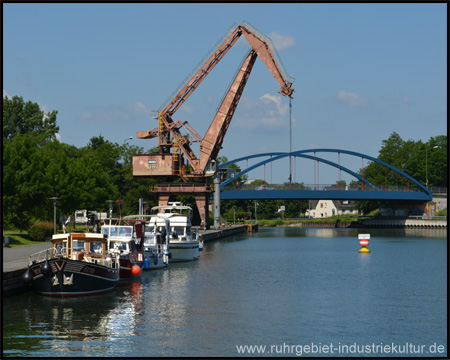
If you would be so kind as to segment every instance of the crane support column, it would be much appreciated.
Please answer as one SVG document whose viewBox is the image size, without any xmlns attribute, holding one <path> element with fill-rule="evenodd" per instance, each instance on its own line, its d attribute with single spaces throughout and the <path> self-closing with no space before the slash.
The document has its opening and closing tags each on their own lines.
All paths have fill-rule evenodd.
<svg viewBox="0 0 450 360">
<path fill-rule="evenodd" d="M 214 205 L 213 209 L 214 217 L 214 226 L 216 230 L 218 230 L 220 226 L 220 182 L 221 178 L 220 174 L 222 174 L 218 171 L 216 171 L 216 172 L 213 179 L 214 187 Z"/>
</svg>

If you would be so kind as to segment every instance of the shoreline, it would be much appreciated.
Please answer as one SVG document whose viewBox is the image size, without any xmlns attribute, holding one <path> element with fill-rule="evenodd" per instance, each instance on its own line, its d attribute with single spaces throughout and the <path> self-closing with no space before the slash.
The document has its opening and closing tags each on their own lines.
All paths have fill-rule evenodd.
<svg viewBox="0 0 450 360">
<path fill-rule="evenodd" d="M 334 221 L 320 221 L 320 220 L 296 222 L 294 223 L 286 222 L 282 224 L 278 223 L 272 224 L 258 224 L 262 227 L 284 227 L 307 228 L 312 228 L 316 227 L 321 228 L 443 228 L 447 229 L 447 220 L 419 219 L 373 219 L 349 221 L 344 221 L 337 219 Z"/>
</svg>

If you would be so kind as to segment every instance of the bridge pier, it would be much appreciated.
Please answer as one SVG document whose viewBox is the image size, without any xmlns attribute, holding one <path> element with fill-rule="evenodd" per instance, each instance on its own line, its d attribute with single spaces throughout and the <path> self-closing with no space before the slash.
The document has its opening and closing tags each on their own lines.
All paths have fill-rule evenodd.
<svg viewBox="0 0 450 360">
<path fill-rule="evenodd" d="M 213 207 L 214 219 L 214 227 L 217 231 L 218 230 L 220 226 L 220 184 L 221 178 L 220 173 L 221 172 L 217 171 L 216 172 L 213 179 L 214 189 L 214 203 Z"/>
</svg>

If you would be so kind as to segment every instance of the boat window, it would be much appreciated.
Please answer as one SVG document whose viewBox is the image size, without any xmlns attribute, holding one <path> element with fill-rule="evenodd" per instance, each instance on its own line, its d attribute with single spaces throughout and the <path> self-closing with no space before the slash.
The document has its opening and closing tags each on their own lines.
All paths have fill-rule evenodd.
<svg viewBox="0 0 450 360">
<path fill-rule="evenodd" d="M 102 248 L 102 242 L 92 241 L 89 244 L 89 251 L 90 253 L 101 254 L 103 253 Z"/>
<path fill-rule="evenodd" d="M 145 228 L 145 232 L 148 232 L 153 233 L 154 231 L 154 226 L 146 225 Z"/>
<path fill-rule="evenodd" d="M 155 245 L 155 236 L 151 236 L 147 237 L 147 235 L 144 239 L 144 246 L 148 246 Z"/>
<path fill-rule="evenodd" d="M 190 235 L 191 233 L 191 227 L 186 227 L 186 235 Z"/>
<path fill-rule="evenodd" d="M 78 251 L 84 249 L 84 243 L 85 243 L 84 241 L 74 240 L 72 242 L 73 251 Z"/>
<path fill-rule="evenodd" d="M 175 231 L 179 236 L 184 235 L 184 227 L 176 227 L 178 226 L 174 227 L 173 226 L 172 231 Z"/>
<path fill-rule="evenodd" d="M 118 228 L 119 232 L 118 236 L 121 237 L 131 237 L 131 232 L 132 234 L 131 227 L 127 227 L 125 228 Z"/>
<path fill-rule="evenodd" d="M 56 242 L 55 244 L 54 242 L 55 256 L 60 255 L 66 254 L 66 242 Z"/>
<path fill-rule="evenodd" d="M 116 235 L 116 231 L 114 227 L 104 227 L 106 226 L 102 227 L 102 234 L 108 236 L 110 235 L 110 231 L 109 231 L 111 228 L 111 235 L 114 236 Z"/>
</svg>

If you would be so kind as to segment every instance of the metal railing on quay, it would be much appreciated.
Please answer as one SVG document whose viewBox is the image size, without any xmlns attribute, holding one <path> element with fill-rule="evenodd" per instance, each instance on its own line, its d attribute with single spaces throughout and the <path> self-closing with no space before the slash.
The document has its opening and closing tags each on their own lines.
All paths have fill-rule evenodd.
<svg viewBox="0 0 450 360">
<path fill-rule="evenodd" d="M 340 187 L 335 184 L 316 184 L 318 185 L 310 184 L 291 184 L 293 185 L 285 184 L 281 185 L 277 184 L 255 185 L 250 184 L 246 185 L 242 185 L 238 186 L 234 185 L 229 185 L 222 189 L 226 191 L 229 190 L 254 190 L 259 191 L 282 190 L 294 190 L 325 191 L 383 191 L 406 192 L 419 192 L 423 190 L 414 187 L 401 185 L 397 186 L 393 185 L 385 186 L 378 186 L 378 190 L 374 188 L 368 184 L 364 184 L 364 186 L 344 186 Z"/>
<path fill-rule="evenodd" d="M 432 186 L 434 187 L 429 187 L 429 189 L 433 194 L 438 195 L 446 195 L 447 193 L 447 187 L 436 187 Z"/>
</svg>

